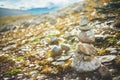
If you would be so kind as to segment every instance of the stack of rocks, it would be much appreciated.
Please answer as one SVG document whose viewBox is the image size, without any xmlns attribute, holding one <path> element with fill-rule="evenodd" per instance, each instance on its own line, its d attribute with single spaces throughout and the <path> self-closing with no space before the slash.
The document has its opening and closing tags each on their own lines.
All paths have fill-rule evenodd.
<svg viewBox="0 0 120 80">
<path fill-rule="evenodd" d="M 81 30 L 79 34 L 77 36 L 79 40 L 79 42 L 76 47 L 76 51 L 74 55 L 73 54 L 73 58 L 72 67 L 76 69 L 76 71 L 81 72 L 85 72 L 92 71 L 98 69 L 101 65 L 101 64 L 100 60 L 96 57 L 97 53 L 96 49 L 95 48 L 91 43 L 95 42 L 95 38 L 94 34 L 91 30 L 91 27 L 88 26 L 89 21 L 87 17 L 82 17 L 80 21 L 80 25 L 79 29 Z"/>
<path fill-rule="evenodd" d="M 96 79 L 92 79 L 92 78 L 89 80 L 112 80 L 112 76 L 108 68 L 101 63 L 108 62 L 109 62 L 115 59 L 117 57 L 114 55 L 110 55 L 98 56 L 98 54 L 96 53 L 98 53 L 94 46 L 93 47 L 92 43 L 95 42 L 95 36 L 93 31 L 92 33 L 92 30 L 90 26 L 88 25 L 89 23 L 89 21 L 87 17 L 82 17 L 80 23 L 80 28 L 79 26 L 80 32 L 77 36 L 77 37 L 79 40 L 79 41 L 76 46 L 76 50 L 73 56 L 72 63 L 72 68 L 74 68 L 77 72 L 84 73 L 86 72 L 85 76 L 86 75 L 88 77 L 90 77 L 89 72 L 93 71 L 92 72 L 92 76 L 91 77 L 96 75 Z M 101 78 L 102 79 L 98 79 L 98 75 L 97 77 L 98 74 Z M 85 79 L 80 79 L 83 80 L 87 80 Z M 95 75 L 94 73 L 95 71 Z"/>
</svg>

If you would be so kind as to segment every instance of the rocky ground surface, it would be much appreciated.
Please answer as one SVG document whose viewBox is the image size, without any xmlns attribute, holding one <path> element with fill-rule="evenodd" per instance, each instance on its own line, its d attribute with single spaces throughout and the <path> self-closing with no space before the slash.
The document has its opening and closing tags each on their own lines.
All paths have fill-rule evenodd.
<svg viewBox="0 0 120 80">
<path fill-rule="evenodd" d="M 120 80 L 120 6 L 119 1 L 112 2 L 114 1 L 110 0 L 112 1 L 108 3 L 107 0 L 85 0 L 87 1 L 83 2 L 76 3 L 58 11 L 34 17 L 28 20 L 19 21 L 15 22 L 12 23 L 12 28 L 5 27 L 0 30 L 0 80 Z M 79 28 L 82 23 L 87 23 L 87 21 L 83 19 L 82 22 L 80 22 L 82 18 L 87 17 L 88 17 L 89 21 L 88 22 L 88 26 L 91 26 L 91 31 L 93 31 L 95 35 L 95 42 L 92 42 L 92 44 L 96 48 L 97 54 L 94 55 L 98 57 L 103 56 L 109 55 L 110 58 L 105 57 L 101 59 L 102 64 L 100 65 L 103 66 L 93 71 L 80 72 L 72 67 L 71 65 L 73 61 L 73 55 L 75 55 L 78 43 L 79 43 L 79 38 L 83 37 L 84 41 L 88 41 L 87 40 L 86 36 L 78 35 L 81 31 Z M 87 53 L 86 50 L 90 51 L 93 55 L 94 54 L 94 52 L 95 51 L 89 50 L 88 46 L 82 51 Z M 116 56 L 115 59 L 111 59 L 112 58 L 111 54 L 112 55 Z M 93 36 L 93 34 L 88 34 L 89 36 Z M 112 60 L 109 60 L 105 61 L 106 59 L 104 58 L 110 59 Z"/>
</svg>

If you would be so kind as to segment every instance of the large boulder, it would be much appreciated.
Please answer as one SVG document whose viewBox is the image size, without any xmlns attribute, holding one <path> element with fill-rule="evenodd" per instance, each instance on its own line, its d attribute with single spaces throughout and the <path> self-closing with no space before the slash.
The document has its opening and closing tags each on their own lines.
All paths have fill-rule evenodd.
<svg viewBox="0 0 120 80">
<path fill-rule="evenodd" d="M 85 56 L 78 53 L 75 53 L 73 57 L 72 66 L 76 71 L 81 72 L 86 72 L 93 71 L 97 69 L 101 66 L 101 63 L 98 58 L 90 56 Z"/>
</svg>

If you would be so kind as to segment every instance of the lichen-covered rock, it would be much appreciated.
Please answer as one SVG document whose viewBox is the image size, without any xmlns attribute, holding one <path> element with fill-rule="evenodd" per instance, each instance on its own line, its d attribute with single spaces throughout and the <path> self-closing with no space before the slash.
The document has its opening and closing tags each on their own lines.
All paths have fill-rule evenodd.
<svg viewBox="0 0 120 80">
<path fill-rule="evenodd" d="M 62 54 L 62 50 L 60 46 L 54 46 L 52 50 L 52 57 L 60 56 Z"/>
<path fill-rule="evenodd" d="M 62 51 L 63 50 L 66 52 L 70 50 L 70 45 L 66 44 L 61 44 Z"/>
<path fill-rule="evenodd" d="M 53 45 L 57 45 L 58 43 L 58 38 L 55 36 L 53 36 L 51 40 L 51 44 Z"/>
</svg>

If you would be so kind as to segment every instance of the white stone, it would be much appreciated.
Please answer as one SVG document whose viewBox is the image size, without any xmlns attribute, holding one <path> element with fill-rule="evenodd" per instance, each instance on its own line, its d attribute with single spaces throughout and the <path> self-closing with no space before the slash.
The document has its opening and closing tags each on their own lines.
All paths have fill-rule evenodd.
<svg viewBox="0 0 120 80">
<path fill-rule="evenodd" d="M 37 73 L 39 71 L 32 71 L 31 70 L 30 75 L 33 75 Z"/>
<path fill-rule="evenodd" d="M 48 61 L 52 61 L 55 60 L 51 57 L 47 58 Z"/>
<path fill-rule="evenodd" d="M 98 57 L 99 59 L 102 63 L 107 62 L 109 62 L 115 59 L 117 57 L 114 55 L 106 55 L 104 56 L 100 56 Z"/>
<path fill-rule="evenodd" d="M 53 65 L 62 65 L 66 63 L 62 61 L 59 62 L 55 61 L 57 62 L 52 62 Z"/>
<path fill-rule="evenodd" d="M 115 44 L 120 45 L 120 41 L 119 41 Z"/>
<path fill-rule="evenodd" d="M 3 51 L 5 51 L 16 47 L 18 45 L 15 44 L 13 45 L 8 45 L 8 46 L 3 48 Z"/>
<path fill-rule="evenodd" d="M 62 56 L 58 59 L 56 60 L 58 61 L 63 61 L 67 60 L 72 56 Z"/>
<path fill-rule="evenodd" d="M 117 48 L 106 48 L 107 51 L 110 51 L 110 53 L 116 53 L 119 52 L 115 49 Z"/>
</svg>

